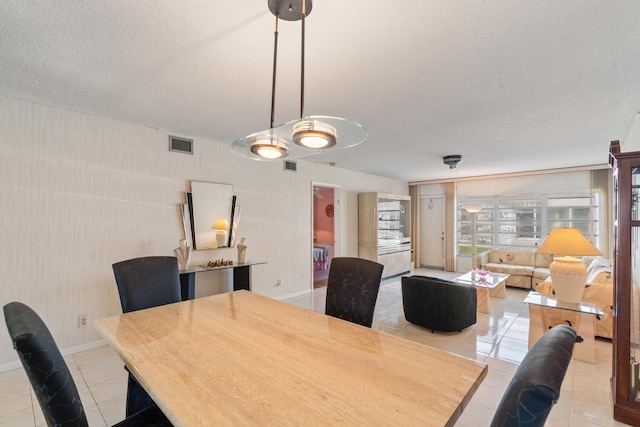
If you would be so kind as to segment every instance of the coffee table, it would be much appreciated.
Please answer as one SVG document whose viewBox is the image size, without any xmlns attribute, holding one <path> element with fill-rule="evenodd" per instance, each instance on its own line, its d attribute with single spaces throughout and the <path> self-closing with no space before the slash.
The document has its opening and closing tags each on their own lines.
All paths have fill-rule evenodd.
<svg viewBox="0 0 640 427">
<path fill-rule="evenodd" d="M 577 335 L 584 340 L 581 342 L 577 342 L 573 351 L 573 358 L 579 360 L 591 363 L 595 363 L 595 326 L 596 316 L 602 316 L 604 313 L 601 306 L 593 303 L 582 302 L 573 304 L 560 302 L 553 298 L 531 291 L 523 301 L 529 305 L 529 334 L 528 341 L 529 349 L 548 329 L 548 325 L 543 307 L 569 311 L 573 311 L 577 313 L 577 325 L 573 325 Z"/>
<path fill-rule="evenodd" d="M 490 297 L 506 298 L 506 292 L 505 281 L 509 276 L 509 274 L 494 273 L 492 272 L 483 276 L 475 274 L 471 271 L 455 278 L 452 281 L 459 284 L 463 284 L 476 287 L 477 293 L 477 311 L 483 313 L 490 313 Z"/>
</svg>

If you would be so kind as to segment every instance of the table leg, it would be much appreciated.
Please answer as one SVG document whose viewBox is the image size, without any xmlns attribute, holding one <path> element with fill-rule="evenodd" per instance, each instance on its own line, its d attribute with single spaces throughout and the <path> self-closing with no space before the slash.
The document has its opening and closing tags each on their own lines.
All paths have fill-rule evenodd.
<svg viewBox="0 0 640 427">
<path fill-rule="evenodd" d="M 505 281 L 503 281 L 500 283 L 490 291 L 490 296 L 493 297 L 502 298 L 502 299 L 506 298 L 506 288 Z"/>
<path fill-rule="evenodd" d="M 251 279 L 250 268 L 252 268 L 248 265 L 243 267 L 238 266 L 233 269 L 233 290 L 246 290 L 251 291 Z"/>
<path fill-rule="evenodd" d="M 490 313 L 490 302 L 489 289 L 484 287 L 476 287 L 477 293 L 477 311 L 481 313 Z"/>
<path fill-rule="evenodd" d="M 576 329 L 577 335 L 583 338 L 583 342 L 575 344 L 573 351 L 573 356 L 575 359 L 590 363 L 595 363 L 595 316 L 590 314 L 578 313 Z"/>
<path fill-rule="evenodd" d="M 536 341 L 546 332 L 547 328 L 546 321 L 546 317 L 543 310 L 540 306 L 529 304 L 529 326 L 528 343 L 528 347 L 531 348 Z"/>
<path fill-rule="evenodd" d="M 181 293 L 181 297 L 183 301 L 187 300 L 191 300 L 195 298 L 195 273 L 186 273 L 180 274 Z"/>
</svg>

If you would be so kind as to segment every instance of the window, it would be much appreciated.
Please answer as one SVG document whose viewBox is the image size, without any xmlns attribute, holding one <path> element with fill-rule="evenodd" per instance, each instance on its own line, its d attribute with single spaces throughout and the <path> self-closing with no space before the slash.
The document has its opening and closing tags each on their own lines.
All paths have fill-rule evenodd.
<svg viewBox="0 0 640 427">
<path fill-rule="evenodd" d="M 515 249 L 536 248 L 552 229 L 560 227 L 575 227 L 597 246 L 599 234 L 598 212 L 599 194 L 586 192 L 539 194 L 520 196 L 498 196 L 486 198 L 461 197 L 458 202 L 458 255 L 467 255 L 471 254 L 471 216 L 463 207 L 471 205 L 480 205 L 484 208 L 477 214 L 476 227 L 476 253 L 482 253 L 490 248 Z"/>
</svg>

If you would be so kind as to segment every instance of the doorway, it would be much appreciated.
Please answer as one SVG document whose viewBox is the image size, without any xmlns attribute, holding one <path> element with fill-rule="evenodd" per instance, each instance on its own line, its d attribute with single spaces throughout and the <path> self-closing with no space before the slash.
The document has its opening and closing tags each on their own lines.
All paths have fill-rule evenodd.
<svg viewBox="0 0 640 427">
<path fill-rule="evenodd" d="M 336 255 L 336 249 L 338 238 L 337 228 L 336 225 L 339 221 L 340 216 L 339 201 L 339 188 L 328 184 L 312 183 L 312 251 L 312 270 L 313 274 L 312 285 L 313 289 L 324 287 L 327 285 L 328 274 L 331 261 Z"/>
<path fill-rule="evenodd" d="M 445 260 L 445 227 L 444 200 L 444 196 L 428 197 L 420 198 L 419 209 L 420 207 L 420 255 L 419 266 L 423 268 L 437 269 L 444 270 Z"/>
</svg>

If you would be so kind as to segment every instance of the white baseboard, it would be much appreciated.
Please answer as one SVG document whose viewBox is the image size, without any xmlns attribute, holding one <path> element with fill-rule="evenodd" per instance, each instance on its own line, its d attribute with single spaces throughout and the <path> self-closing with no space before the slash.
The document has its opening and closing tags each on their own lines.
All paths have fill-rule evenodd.
<svg viewBox="0 0 640 427">
<path fill-rule="evenodd" d="M 108 343 L 103 339 L 101 340 L 92 342 L 64 349 L 61 349 L 61 355 L 65 356 L 89 350 L 103 346 Z M 11 362 L 0 364 L 0 372 L 4 372 L 12 370 L 18 368 L 22 367 L 20 360 L 16 360 Z"/>
<path fill-rule="evenodd" d="M 305 290 L 289 294 L 273 298 L 279 300 L 285 300 L 293 298 L 300 296 L 303 296 L 311 293 L 311 289 L 306 289 L 308 290 Z"/>
</svg>

